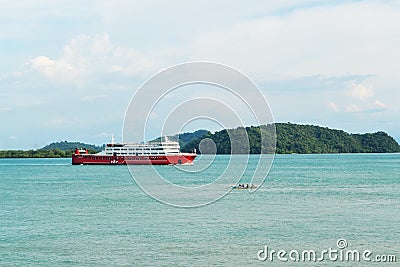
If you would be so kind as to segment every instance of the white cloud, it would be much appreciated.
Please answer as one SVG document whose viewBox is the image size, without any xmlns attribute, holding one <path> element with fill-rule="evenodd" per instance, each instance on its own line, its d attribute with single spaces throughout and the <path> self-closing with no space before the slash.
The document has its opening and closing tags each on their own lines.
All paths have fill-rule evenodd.
<svg viewBox="0 0 400 267">
<path fill-rule="evenodd" d="M 383 109 L 387 109 L 388 107 L 387 105 L 378 100 L 374 100 L 376 101 L 374 103 L 376 107 Z"/>
<path fill-rule="evenodd" d="M 36 70 L 41 73 L 50 78 L 65 77 L 69 75 L 73 74 L 73 67 L 68 63 L 63 61 L 59 61 L 53 60 L 45 56 L 39 56 L 35 58 L 34 58 L 27 63 L 27 65 L 30 65 L 32 69 Z"/>
<path fill-rule="evenodd" d="M 381 112 L 386 111 L 389 107 L 385 104 L 379 101 L 380 100 L 374 100 L 376 101 L 368 102 L 364 102 L 360 105 L 356 104 L 348 104 L 346 107 L 345 111 L 351 113 L 361 112 L 372 113 Z"/>
<path fill-rule="evenodd" d="M 329 109 L 333 111 L 334 112 L 339 112 L 341 110 L 337 104 L 333 102 L 329 102 L 328 105 Z"/>
<path fill-rule="evenodd" d="M 231 26 L 200 33 L 195 35 L 192 58 L 215 60 L 227 63 L 255 76 L 260 80 L 283 79 L 307 76 L 318 74 L 330 76 L 339 76 L 353 74 L 378 74 L 397 73 L 400 41 L 400 9 L 387 3 L 377 2 L 353 2 L 336 5 L 324 5 L 311 8 L 298 9 L 282 16 L 268 16 L 239 22 Z"/>
<path fill-rule="evenodd" d="M 390 107 L 381 101 L 375 98 L 376 97 L 374 92 L 372 89 L 372 85 L 366 85 L 354 82 L 350 84 L 350 88 L 344 93 L 349 99 L 344 98 L 341 102 L 351 101 L 351 104 L 347 104 L 346 111 L 349 112 L 368 112 L 372 113 L 377 112 L 381 112 L 386 110 Z M 359 101 L 357 103 L 353 103 L 355 99 Z"/>
<path fill-rule="evenodd" d="M 371 86 L 366 86 L 362 84 L 353 83 L 352 82 L 351 87 L 348 93 L 351 96 L 360 100 L 365 100 L 374 96 Z"/>
<path fill-rule="evenodd" d="M 158 67 L 154 60 L 131 47 L 128 48 L 116 45 L 111 42 L 108 32 L 91 36 L 83 34 L 69 40 L 65 46 L 60 57 L 56 59 L 52 59 L 46 56 L 42 56 L 36 57 L 26 63 L 33 69 L 42 74 L 48 78 L 59 81 L 78 83 L 86 83 L 91 79 L 95 79 L 105 74 L 137 75 L 148 74 L 155 71 Z"/>
<path fill-rule="evenodd" d="M 187 60 L 208 60 L 226 63 L 243 71 L 259 81 L 267 81 L 316 75 L 332 76 L 378 74 L 388 74 L 395 80 L 397 71 L 400 41 L 399 37 L 400 9 L 396 6 L 389 3 L 369 2 L 344 3 L 335 5 L 322 4 L 301 8 L 301 4 L 296 4 L 297 8 L 290 9 L 294 4 L 290 2 L 275 4 L 258 3 L 258 7 L 236 4 L 232 7 L 241 6 L 231 14 L 223 17 L 231 23 L 224 23 L 218 12 L 211 11 L 207 13 L 208 20 L 199 24 L 195 18 L 202 17 L 203 12 L 186 13 L 175 11 L 172 7 L 182 5 L 179 1 L 171 3 L 170 8 L 173 16 L 187 22 L 177 28 L 176 21 L 164 17 L 164 10 L 152 9 L 152 5 L 142 4 L 136 9 L 124 8 L 117 4 L 109 4 L 100 1 L 94 8 L 101 18 L 101 22 L 112 26 L 112 34 L 121 37 L 121 30 L 130 39 L 125 41 L 126 46 L 115 44 L 107 33 L 77 36 L 68 42 L 59 58 L 43 55 L 56 63 L 52 65 L 56 70 L 45 69 L 53 74 L 52 79 L 65 76 L 59 68 L 63 66 L 73 68 L 65 78 L 84 80 L 99 74 L 109 73 L 126 75 L 151 74 L 161 68 Z M 143 46 L 143 39 L 153 30 L 165 39 L 161 45 L 148 42 Z M 157 19 L 152 22 L 142 16 L 146 10 L 152 11 L 164 20 L 161 24 Z M 242 10 L 249 16 L 244 19 L 238 19 L 237 10 Z M 185 36 L 185 41 L 180 44 L 178 35 Z M 273 13 L 287 8 L 287 10 L 278 16 Z M 164 42 L 170 38 L 174 39 L 173 43 Z M 207 5 L 200 5 L 198 9 L 203 10 Z M 145 21 L 144 25 L 138 21 L 138 17 Z M 127 25 L 133 25 L 131 32 Z M 192 12 L 192 7 L 184 5 Z M 139 32 L 138 24 L 142 25 Z M 303 1 L 309 3 L 313 1 Z"/>
<path fill-rule="evenodd" d="M 349 104 L 351 105 L 347 105 L 346 110 L 346 112 L 352 112 L 350 113 L 358 112 L 362 111 L 361 107 L 357 106 L 359 105 L 353 104 Z"/>
<path fill-rule="evenodd" d="M 165 2 L 121 1 L 89 1 L 78 6 L 64 0 L 58 1 L 43 0 L 38 3 L 27 1 L 15 1 L 4 6 L 0 11 L 3 22 L 0 26 L 3 46 L 0 79 L 1 84 L 0 119 L 10 126 L 1 133 L 4 140 L 14 133 L 29 128 L 38 133 L 21 138 L 20 143 L 29 146 L 26 140 L 33 139 L 32 143 L 43 142 L 43 128 L 47 127 L 46 136 L 63 136 L 70 137 L 85 132 L 88 140 L 94 140 L 96 133 L 118 131 L 125 108 L 133 92 L 146 78 L 165 67 L 191 60 L 204 60 L 225 63 L 244 72 L 262 88 L 269 99 L 277 120 L 319 124 L 348 130 L 367 131 L 372 127 L 386 129 L 400 136 L 398 115 L 400 94 L 398 87 L 400 80 L 398 61 L 400 57 L 400 9 L 398 3 L 391 1 L 338 1 L 332 2 L 308 0 L 300 1 L 276 1 L 234 2 L 226 0 L 191 3 L 182 0 Z M 76 113 L 72 106 L 86 110 L 80 122 L 75 119 Z M 27 62 L 29 70 L 19 71 L 22 62 Z M 49 104 L 32 105 L 33 101 Z M 13 118 L 7 114 L 12 108 Z M 102 142 L 104 138 L 98 137 L 97 141 Z M 110 118 L 98 115 L 107 114 Z"/>
</svg>

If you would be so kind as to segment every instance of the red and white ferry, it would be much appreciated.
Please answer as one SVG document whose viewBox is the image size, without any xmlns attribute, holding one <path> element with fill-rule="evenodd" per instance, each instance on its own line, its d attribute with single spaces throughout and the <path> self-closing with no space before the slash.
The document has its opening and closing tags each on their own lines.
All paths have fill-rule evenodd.
<svg viewBox="0 0 400 267">
<path fill-rule="evenodd" d="M 86 149 L 76 149 L 74 154 L 72 156 L 72 165 L 85 165 L 89 164 L 98 165 L 108 165 L 112 164 L 119 165 L 127 164 L 138 165 L 151 165 L 186 164 L 191 164 L 198 154 L 194 153 L 184 153 L 180 152 L 180 147 L 178 142 L 170 141 L 165 137 L 166 141 L 155 142 L 151 142 L 143 144 L 129 143 L 114 143 L 113 141 L 109 144 L 107 144 L 104 150 L 96 154 L 89 154 Z"/>
</svg>

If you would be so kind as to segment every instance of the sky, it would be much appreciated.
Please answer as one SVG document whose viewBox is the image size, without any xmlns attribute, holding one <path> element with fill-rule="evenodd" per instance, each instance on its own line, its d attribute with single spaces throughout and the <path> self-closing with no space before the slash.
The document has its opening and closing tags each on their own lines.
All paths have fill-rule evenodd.
<svg viewBox="0 0 400 267">
<path fill-rule="evenodd" d="M 256 83 L 267 99 L 276 122 L 287 122 L 319 125 L 355 133 L 385 131 L 400 141 L 399 109 L 400 105 L 400 3 L 396 1 L 313 1 L 309 0 L 289 1 L 130 1 L 52 1 L 48 0 L 28 1 L 0 1 L 0 119 L 2 126 L 0 132 L 0 149 L 37 149 L 51 142 L 63 140 L 102 144 L 110 141 L 112 133 L 121 141 L 124 114 L 135 92 L 147 79 L 164 68 L 185 62 L 206 61 L 222 63 L 241 71 Z M 185 92 L 187 98 L 211 90 L 199 86 Z M 167 98 L 160 111 L 171 109 Z M 210 126 L 197 123 L 187 130 Z M 149 134 L 157 137 L 156 131 Z"/>
</svg>

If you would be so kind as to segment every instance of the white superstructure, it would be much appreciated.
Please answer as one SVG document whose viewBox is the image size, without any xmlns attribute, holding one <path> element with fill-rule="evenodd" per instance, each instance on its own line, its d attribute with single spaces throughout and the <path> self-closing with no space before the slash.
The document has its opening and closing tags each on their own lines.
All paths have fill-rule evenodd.
<svg viewBox="0 0 400 267">
<path fill-rule="evenodd" d="M 174 155 L 181 154 L 180 150 L 180 146 L 178 142 L 167 140 L 163 142 L 151 142 L 143 144 L 129 143 L 114 143 L 107 144 L 105 150 L 97 154 L 99 155 L 126 156 L 134 156 L 149 155 L 153 156 L 162 155 Z"/>
</svg>

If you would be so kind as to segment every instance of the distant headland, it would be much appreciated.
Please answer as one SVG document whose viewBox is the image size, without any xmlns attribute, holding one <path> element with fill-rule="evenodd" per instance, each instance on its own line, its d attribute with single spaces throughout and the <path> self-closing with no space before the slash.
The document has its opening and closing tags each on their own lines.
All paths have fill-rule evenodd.
<svg viewBox="0 0 400 267">
<path fill-rule="evenodd" d="M 288 123 L 275 123 L 276 133 L 276 154 L 326 154 L 349 153 L 396 153 L 400 152 L 400 146 L 393 137 L 382 131 L 373 133 L 357 134 L 348 133 L 342 130 L 333 129 L 312 125 L 303 125 Z M 223 130 L 213 133 L 209 132 L 203 136 L 183 145 L 181 151 L 188 151 L 199 148 L 200 141 L 205 138 L 209 138 L 213 140 L 216 146 L 217 154 L 231 154 L 231 147 L 228 132 L 233 136 L 238 129 Z M 270 131 L 268 126 L 245 127 L 248 137 L 251 154 L 259 154 L 261 146 L 261 136 L 260 131 L 264 130 L 268 134 Z M 262 145 L 267 147 L 264 151 L 273 152 L 273 146 L 267 143 Z M 269 151 L 268 146 L 270 146 L 270 151 Z"/>
<path fill-rule="evenodd" d="M 373 133 L 357 134 L 348 133 L 342 130 L 333 129 L 312 125 L 304 125 L 289 123 L 275 123 L 276 133 L 276 154 L 325 154 L 348 153 L 396 153 L 400 152 L 400 146 L 393 137 L 382 131 Z M 261 138 L 260 131 L 264 130 L 268 131 L 268 126 L 263 125 L 232 129 L 226 129 L 212 133 L 206 130 L 200 130 L 190 133 L 185 133 L 169 137 L 172 139 L 179 140 L 182 152 L 189 152 L 195 149 L 199 152 L 199 144 L 204 138 L 208 138 L 214 141 L 217 150 L 217 154 L 231 154 L 231 145 L 228 133 L 233 134 L 236 132 L 246 130 L 249 142 L 251 154 L 259 154 L 261 146 Z M 0 151 L 0 158 L 66 158 L 71 156 L 75 148 L 86 148 L 91 153 L 95 153 L 102 150 L 104 146 L 99 146 L 77 142 L 62 141 L 49 144 L 41 149 L 33 150 L 6 150 Z M 269 152 L 273 152 L 273 145 L 269 144 L 263 144 L 271 147 Z"/>
</svg>

